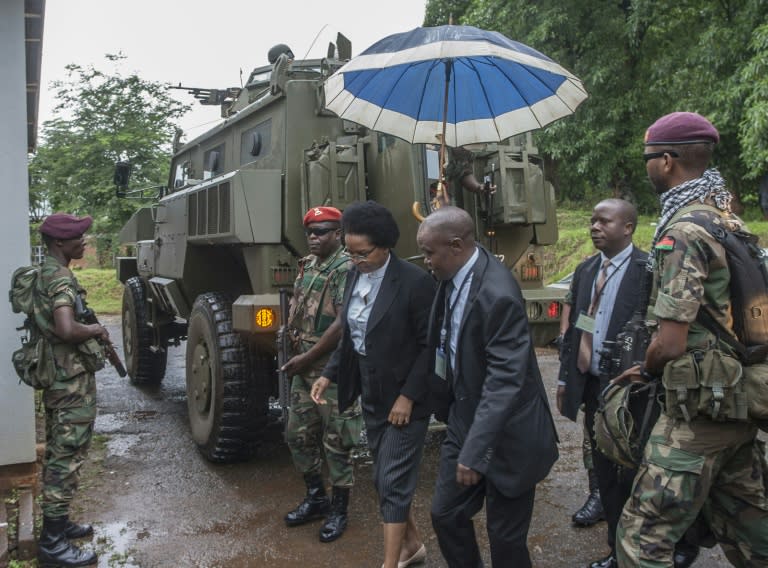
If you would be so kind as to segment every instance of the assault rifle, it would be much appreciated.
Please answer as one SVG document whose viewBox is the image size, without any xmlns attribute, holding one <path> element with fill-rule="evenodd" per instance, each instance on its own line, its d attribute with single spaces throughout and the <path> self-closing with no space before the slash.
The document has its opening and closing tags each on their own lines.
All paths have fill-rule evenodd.
<svg viewBox="0 0 768 568">
<path fill-rule="evenodd" d="M 600 395 L 599 405 L 595 418 L 595 432 L 598 448 L 610 459 L 623 466 L 633 468 L 638 466 L 650 432 L 660 413 L 661 407 L 656 393 L 660 386 L 658 380 L 649 383 L 609 384 Z M 650 273 L 644 273 L 640 291 L 640 307 L 616 337 L 616 341 L 604 341 L 600 353 L 599 371 L 601 378 L 613 379 L 628 369 L 644 362 L 647 349 L 650 342 L 651 332 L 645 320 L 649 295 Z"/>
<path fill-rule="evenodd" d="M 282 368 L 286 364 L 290 358 L 291 347 L 288 324 L 289 314 L 289 307 L 288 290 L 284 288 L 280 288 L 280 317 L 281 325 L 278 330 L 277 334 L 278 354 L 278 363 L 277 367 L 278 377 L 278 389 L 279 403 L 282 410 L 283 424 L 287 423 L 289 403 L 290 379 L 287 374 Z"/>
<path fill-rule="evenodd" d="M 601 375 L 613 379 L 629 368 L 644 363 L 647 349 L 650 342 L 651 333 L 646 322 L 647 307 L 649 299 L 651 274 L 644 272 L 640 290 L 640 306 L 633 316 L 625 325 L 621 332 L 617 334 L 615 341 L 604 341 L 600 353 L 599 371 Z M 644 265 L 646 261 L 639 261 Z"/>
<path fill-rule="evenodd" d="M 647 349 L 650 342 L 650 332 L 646 324 L 644 309 L 642 313 L 638 312 L 627 323 L 622 331 L 616 337 L 616 341 L 604 341 L 600 355 L 599 371 L 601 375 L 613 379 L 629 368 L 644 363 Z"/>
<path fill-rule="evenodd" d="M 87 306 L 86 300 L 79 294 L 75 297 L 75 314 L 77 319 L 83 323 L 88 324 L 96 324 L 101 325 L 93 310 Z M 104 341 L 98 340 L 104 349 L 106 357 L 121 378 L 126 376 L 127 372 L 123 364 L 112 343 L 108 341 Z"/>
</svg>

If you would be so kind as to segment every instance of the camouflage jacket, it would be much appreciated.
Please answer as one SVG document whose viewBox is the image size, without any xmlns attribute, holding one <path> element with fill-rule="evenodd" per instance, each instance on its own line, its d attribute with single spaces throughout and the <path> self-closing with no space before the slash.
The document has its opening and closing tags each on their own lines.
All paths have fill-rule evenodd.
<svg viewBox="0 0 768 568">
<path fill-rule="evenodd" d="M 61 342 L 54 334 L 55 325 L 53 312 L 59 307 L 68 306 L 75 310 L 75 299 L 78 294 L 85 294 L 84 289 L 80 286 L 71 270 L 67 267 L 60 264 L 58 260 L 47 255 L 40 269 L 38 293 L 35 297 L 34 321 L 42 333 L 53 345 L 56 362 L 65 379 L 87 371 L 83 365 L 76 345 Z"/>
<path fill-rule="evenodd" d="M 341 247 L 324 262 L 320 263 L 315 255 L 309 255 L 299 261 L 299 273 L 295 282 L 289 317 L 289 329 L 295 353 L 303 353 L 309 350 L 319 339 L 336 318 L 338 308 L 342 304 L 347 273 L 350 265 L 349 259 Z"/>
<path fill-rule="evenodd" d="M 648 319 L 665 319 L 690 324 L 687 342 L 687 350 L 708 348 L 716 343 L 715 336 L 695 320 L 700 305 L 707 306 L 712 314 L 725 329 L 732 329 L 730 293 L 730 274 L 724 249 L 706 229 L 687 220 L 695 216 L 703 216 L 732 230 L 742 227 L 742 221 L 733 214 L 720 215 L 708 208 L 689 205 L 682 209 L 669 223 L 655 245 L 654 275 Z"/>
</svg>

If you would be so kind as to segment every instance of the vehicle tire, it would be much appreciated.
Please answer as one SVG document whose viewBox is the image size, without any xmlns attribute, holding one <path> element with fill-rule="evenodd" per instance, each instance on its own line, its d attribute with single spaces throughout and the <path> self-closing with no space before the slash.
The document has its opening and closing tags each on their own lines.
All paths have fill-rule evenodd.
<svg viewBox="0 0 768 568">
<path fill-rule="evenodd" d="M 160 383 L 165 375 L 167 361 L 167 350 L 164 348 L 160 350 L 152 350 L 153 344 L 153 330 L 148 323 L 148 313 L 145 287 L 143 281 L 137 277 L 132 277 L 125 282 L 122 306 L 122 323 L 123 345 L 126 367 L 129 376 L 132 383 L 138 385 L 156 385 Z"/>
<path fill-rule="evenodd" d="M 195 300 L 189 320 L 186 359 L 187 402 L 192 436 L 200 451 L 208 460 L 216 462 L 231 462 L 246 459 L 253 454 L 260 434 L 266 424 L 268 405 L 268 376 L 261 373 L 274 373 L 270 358 L 252 354 L 242 336 L 232 329 L 232 308 L 230 299 L 221 293 L 204 293 Z"/>
</svg>

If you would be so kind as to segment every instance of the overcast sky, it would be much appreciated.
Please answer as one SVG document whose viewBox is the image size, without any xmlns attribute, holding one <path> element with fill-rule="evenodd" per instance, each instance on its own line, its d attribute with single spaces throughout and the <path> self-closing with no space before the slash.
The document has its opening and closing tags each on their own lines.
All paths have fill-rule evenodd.
<svg viewBox="0 0 768 568">
<path fill-rule="evenodd" d="M 351 40 L 353 55 L 359 53 L 383 37 L 419 26 L 423 23 L 426 0 L 263 0 L 48 0 L 46 4 L 39 120 L 40 125 L 50 117 L 55 103 L 49 83 L 66 77 L 65 65 L 73 63 L 83 66 L 92 64 L 106 72 L 113 69 L 103 55 L 121 53 L 127 57 L 120 69 L 124 75 L 135 71 L 142 79 L 207 88 L 222 88 L 240 86 L 240 70 L 244 81 L 253 68 L 267 64 L 267 50 L 277 43 L 288 43 L 297 58 L 319 58 L 325 55 L 329 41 L 334 41 L 339 31 Z M 217 123 L 220 107 L 201 105 L 183 91 L 172 91 L 179 100 L 195 104 L 181 123 L 189 140 Z"/>
</svg>

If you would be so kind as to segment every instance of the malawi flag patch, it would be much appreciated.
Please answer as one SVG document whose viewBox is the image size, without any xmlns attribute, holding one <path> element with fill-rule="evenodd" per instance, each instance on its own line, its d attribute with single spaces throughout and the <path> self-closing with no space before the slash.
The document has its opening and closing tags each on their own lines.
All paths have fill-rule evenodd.
<svg viewBox="0 0 768 568">
<path fill-rule="evenodd" d="M 675 239 L 670 236 L 665 236 L 653 247 L 657 250 L 662 250 L 669 251 L 674 249 L 675 243 Z"/>
</svg>

